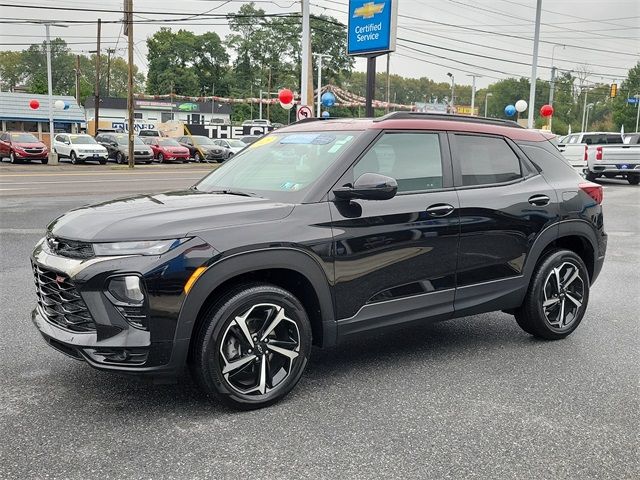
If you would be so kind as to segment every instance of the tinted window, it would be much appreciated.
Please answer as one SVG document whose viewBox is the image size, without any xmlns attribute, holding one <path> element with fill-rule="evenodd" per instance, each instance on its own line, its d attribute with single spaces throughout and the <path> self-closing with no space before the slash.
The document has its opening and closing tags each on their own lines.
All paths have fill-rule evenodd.
<svg viewBox="0 0 640 480">
<path fill-rule="evenodd" d="M 354 167 L 354 180 L 364 173 L 377 173 L 394 178 L 398 184 L 398 191 L 420 191 L 442 187 L 442 167 L 440 146 L 438 133 L 385 133 Z"/>
<path fill-rule="evenodd" d="M 609 144 L 622 144 L 623 142 L 622 136 L 618 134 L 614 134 L 616 135 L 607 135 L 606 138 L 606 143 Z"/>
<path fill-rule="evenodd" d="M 457 159 L 460 165 L 463 186 L 499 183 L 511 181 L 522 177 L 520 161 L 508 144 L 502 138 L 464 135 L 455 135 L 455 143 Z"/>
</svg>

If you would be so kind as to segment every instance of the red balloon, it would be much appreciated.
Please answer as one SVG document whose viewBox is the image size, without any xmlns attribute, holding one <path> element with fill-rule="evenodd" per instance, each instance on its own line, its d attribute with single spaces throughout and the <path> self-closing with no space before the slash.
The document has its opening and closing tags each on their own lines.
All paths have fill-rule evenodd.
<svg viewBox="0 0 640 480">
<path fill-rule="evenodd" d="M 40 105 L 38 100 L 34 99 L 31 99 L 29 103 L 30 108 L 36 110 L 34 109 L 38 109 Z"/>
<path fill-rule="evenodd" d="M 292 91 L 286 88 L 281 90 L 278 93 L 278 98 L 281 103 L 286 104 L 290 104 L 293 100 L 294 96 Z"/>
<path fill-rule="evenodd" d="M 550 117 L 553 115 L 554 111 L 553 107 L 548 104 L 544 104 L 540 109 L 540 114 L 544 117 Z"/>
</svg>

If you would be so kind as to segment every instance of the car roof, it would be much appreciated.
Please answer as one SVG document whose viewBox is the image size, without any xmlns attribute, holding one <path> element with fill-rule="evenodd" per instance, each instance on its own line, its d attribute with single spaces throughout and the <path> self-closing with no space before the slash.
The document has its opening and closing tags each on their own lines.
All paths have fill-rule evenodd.
<svg viewBox="0 0 640 480">
<path fill-rule="evenodd" d="M 470 133 L 482 133 L 500 135 L 515 140 L 521 140 L 538 142 L 545 141 L 555 136 L 554 134 L 525 129 L 520 127 L 513 122 L 496 119 L 486 119 L 482 117 L 465 117 L 453 115 L 424 114 L 415 116 L 404 115 L 391 115 L 374 119 L 370 118 L 352 118 L 316 119 L 297 122 L 278 130 L 279 133 L 324 131 L 338 131 L 391 130 L 452 131 Z"/>
</svg>

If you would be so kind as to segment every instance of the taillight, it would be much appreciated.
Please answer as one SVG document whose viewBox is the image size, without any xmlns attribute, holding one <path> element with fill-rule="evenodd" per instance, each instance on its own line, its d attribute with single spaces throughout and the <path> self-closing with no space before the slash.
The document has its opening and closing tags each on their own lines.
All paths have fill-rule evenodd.
<svg viewBox="0 0 640 480">
<path fill-rule="evenodd" d="M 585 182 L 579 184 L 579 188 L 583 191 L 599 204 L 601 204 L 603 200 L 603 188 L 601 185 L 591 182 Z"/>
<path fill-rule="evenodd" d="M 602 160 L 603 158 L 603 148 L 600 146 L 599 145 L 596 149 L 596 160 Z"/>
<path fill-rule="evenodd" d="M 586 144 L 584 147 L 584 157 L 583 159 L 586 163 L 588 159 L 588 147 Z"/>
</svg>

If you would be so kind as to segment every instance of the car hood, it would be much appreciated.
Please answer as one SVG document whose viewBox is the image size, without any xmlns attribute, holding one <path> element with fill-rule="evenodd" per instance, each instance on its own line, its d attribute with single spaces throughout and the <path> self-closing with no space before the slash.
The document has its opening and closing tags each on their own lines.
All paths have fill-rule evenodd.
<svg viewBox="0 0 640 480">
<path fill-rule="evenodd" d="M 262 222 L 279 220 L 290 214 L 294 205 L 275 202 L 261 198 L 222 194 L 212 194 L 190 190 L 185 190 L 149 195 L 138 195 L 78 208 L 63 215 L 52 222 L 47 228 L 53 235 L 67 239 L 91 242 L 106 242 L 179 238 L 205 230 Z"/>
<path fill-rule="evenodd" d="M 24 149 L 25 148 L 46 148 L 45 144 L 41 142 L 25 142 L 27 143 L 19 142 L 12 142 L 12 145 L 16 146 L 16 147 Z"/>
</svg>

